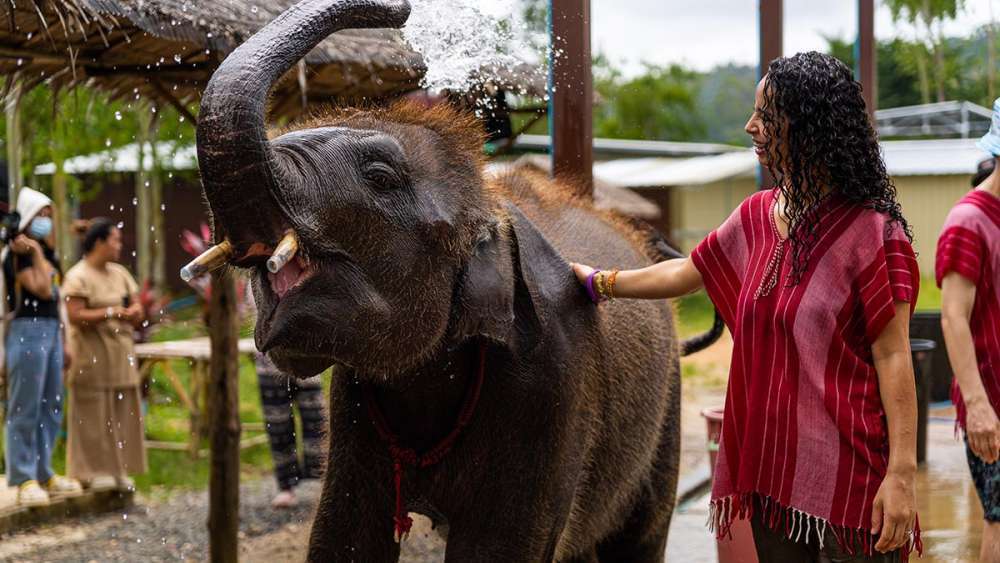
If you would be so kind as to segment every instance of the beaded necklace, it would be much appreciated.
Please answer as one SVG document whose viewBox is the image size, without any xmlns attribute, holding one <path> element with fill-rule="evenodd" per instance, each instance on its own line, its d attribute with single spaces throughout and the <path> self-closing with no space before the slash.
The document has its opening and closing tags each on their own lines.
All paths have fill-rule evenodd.
<svg viewBox="0 0 1000 563">
<path fill-rule="evenodd" d="M 754 294 L 755 300 L 768 295 L 776 286 L 780 277 L 781 267 L 786 249 L 789 243 L 789 238 L 781 235 L 775 219 L 775 213 L 780 197 L 776 195 L 772 204 L 769 209 L 769 222 L 777 242 L 766 267 L 760 283 Z M 812 214 L 829 196 L 831 192 L 826 192 L 804 215 Z M 789 234 L 793 226 L 789 225 Z"/>
</svg>

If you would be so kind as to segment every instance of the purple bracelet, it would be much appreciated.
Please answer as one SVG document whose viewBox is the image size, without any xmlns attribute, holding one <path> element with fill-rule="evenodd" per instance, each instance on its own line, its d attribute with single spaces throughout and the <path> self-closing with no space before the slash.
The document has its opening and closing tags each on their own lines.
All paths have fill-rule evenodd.
<svg viewBox="0 0 1000 563">
<path fill-rule="evenodd" d="M 594 286 L 594 279 L 597 274 L 601 272 L 600 270 L 594 270 L 588 277 L 585 285 L 590 298 L 594 304 L 600 304 L 601 302 L 600 296 L 596 292 Z"/>
</svg>

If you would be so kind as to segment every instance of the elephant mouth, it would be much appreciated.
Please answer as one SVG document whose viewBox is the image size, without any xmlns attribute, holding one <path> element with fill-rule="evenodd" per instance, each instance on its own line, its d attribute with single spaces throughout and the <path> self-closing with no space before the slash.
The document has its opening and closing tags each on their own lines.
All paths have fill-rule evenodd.
<svg viewBox="0 0 1000 563">
<path fill-rule="evenodd" d="M 258 321 L 255 330 L 255 339 L 258 349 L 263 352 L 274 351 L 289 357 L 328 357 L 330 353 L 325 337 L 331 333 L 330 317 L 323 313 L 331 302 L 344 299 L 343 288 L 336 282 L 338 270 L 345 268 L 350 261 L 346 254 L 337 252 L 331 255 L 317 256 L 300 254 L 290 260 L 277 273 L 271 273 L 261 264 L 256 265 L 262 298 L 258 304 Z"/>
<path fill-rule="evenodd" d="M 275 294 L 279 302 L 284 298 L 287 293 L 299 287 L 307 280 L 316 273 L 316 270 L 309 261 L 301 256 L 296 256 L 276 273 L 267 272 L 267 277 L 271 291 Z"/>
</svg>

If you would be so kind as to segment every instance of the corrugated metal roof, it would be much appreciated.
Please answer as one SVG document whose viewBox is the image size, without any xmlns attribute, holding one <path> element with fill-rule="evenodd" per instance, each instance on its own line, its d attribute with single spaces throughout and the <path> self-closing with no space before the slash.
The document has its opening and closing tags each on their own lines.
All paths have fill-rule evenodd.
<svg viewBox="0 0 1000 563">
<path fill-rule="evenodd" d="M 944 175 L 972 174 L 976 172 L 978 163 L 990 156 L 976 146 L 976 139 L 941 139 L 937 140 L 889 141 L 882 143 L 886 165 L 889 174 L 895 176 Z"/>
<path fill-rule="evenodd" d="M 623 187 L 698 186 L 731 178 L 754 176 L 759 165 L 755 155 L 750 149 L 739 152 L 685 159 L 651 158 L 614 160 L 595 164 L 594 173 L 608 183 Z M 976 172 L 978 163 L 990 156 L 977 147 L 974 139 L 942 139 L 938 140 L 889 141 L 881 143 L 887 170 L 891 176 L 971 175 Z"/>
<path fill-rule="evenodd" d="M 744 151 L 744 147 L 723 144 L 711 143 L 679 142 L 643 140 L 595 138 L 593 142 L 595 154 L 643 156 L 665 156 L 686 157 L 702 155 L 716 155 L 726 153 Z M 515 141 L 514 148 L 521 150 L 549 151 L 551 144 L 551 138 L 546 135 L 519 135 Z"/>
<path fill-rule="evenodd" d="M 79 156 L 68 159 L 64 162 L 64 171 L 68 174 L 75 175 L 105 172 L 135 172 L 138 167 L 138 143 L 127 145 L 92 154 Z M 177 147 L 177 143 L 170 141 L 155 143 L 161 169 L 178 171 L 197 169 L 196 147 L 192 145 Z M 144 170 L 153 169 L 152 144 L 146 143 L 144 150 Z M 41 176 L 55 174 L 54 162 L 35 167 L 35 174 Z"/>
</svg>

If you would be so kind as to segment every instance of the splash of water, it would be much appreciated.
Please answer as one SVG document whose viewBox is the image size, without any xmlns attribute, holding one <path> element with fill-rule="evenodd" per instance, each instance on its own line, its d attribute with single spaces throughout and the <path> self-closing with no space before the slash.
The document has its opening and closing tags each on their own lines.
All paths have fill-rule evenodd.
<svg viewBox="0 0 1000 563">
<path fill-rule="evenodd" d="M 467 91 L 477 80 L 477 76 L 485 71 L 502 69 L 510 73 L 522 72 L 525 62 L 534 62 L 520 0 L 411 0 L 411 14 L 403 32 L 408 43 L 423 56 L 427 69 L 422 85 L 430 90 Z"/>
</svg>

